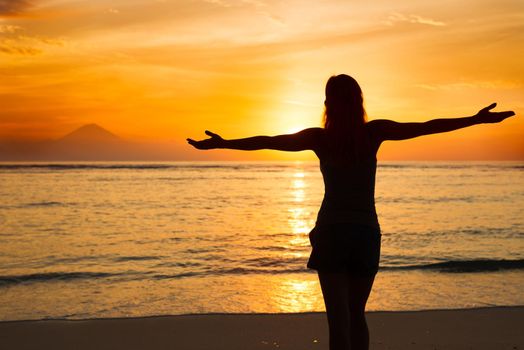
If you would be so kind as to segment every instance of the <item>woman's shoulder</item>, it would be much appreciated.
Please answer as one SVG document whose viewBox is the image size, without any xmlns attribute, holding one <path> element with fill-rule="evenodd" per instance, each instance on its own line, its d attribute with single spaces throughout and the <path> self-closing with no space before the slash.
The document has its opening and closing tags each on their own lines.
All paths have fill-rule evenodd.
<svg viewBox="0 0 524 350">
<path fill-rule="evenodd" d="M 325 137 L 325 129 L 320 127 L 313 127 L 305 129 L 297 133 L 302 135 L 300 136 L 307 138 L 316 143 L 321 142 Z"/>
<path fill-rule="evenodd" d="M 324 134 L 325 130 L 324 128 L 320 127 L 312 127 L 310 128 L 306 128 L 299 132 L 302 133 L 303 133 L 315 135 L 320 135 Z"/>
<path fill-rule="evenodd" d="M 380 119 L 376 119 L 368 121 L 364 124 L 364 125 L 367 130 L 371 131 L 378 128 L 381 128 L 383 125 L 384 120 Z"/>
<path fill-rule="evenodd" d="M 368 121 L 365 125 L 371 134 L 377 135 L 381 136 L 384 132 L 398 124 L 397 122 L 391 120 L 385 119 L 376 119 L 374 120 Z"/>
<path fill-rule="evenodd" d="M 377 119 L 366 122 L 364 126 L 369 137 L 369 138 L 377 148 L 378 149 L 382 139 L 382 130 L 386 127 L 387 127 L 389 120 L 381 119 Z"/>
</svg>

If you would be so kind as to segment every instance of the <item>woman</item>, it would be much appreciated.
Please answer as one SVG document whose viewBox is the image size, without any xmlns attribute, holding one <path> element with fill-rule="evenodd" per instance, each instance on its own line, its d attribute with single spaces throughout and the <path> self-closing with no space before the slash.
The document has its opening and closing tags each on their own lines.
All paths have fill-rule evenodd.
<svg viewBox="0 0 524 350">
<path fill-rule="evenodd" d="M 482 123 L 497 123 L 515 114 L 511 111 L 490 112 L 497 104 L 492 104 L 470 117 L 447 119 L 436 119 L 421 123 L 400 123 L 389 120 L 374 120 L 367 123 L 361 89 L 356 80 L 346 74 L 330 77 L 326 86 L 325 113 L 324 128 L 308 128 L 295 134 L 272 136 L 258 136 L 240 139 L 226 140 L 211 132 L 205 131 L 211 138 L 200 141 L 187 139 L 188 143 L 198 149 L 210 149 L 221 148 L 243 150 L 271 149 L 285 151 L 313 150 L 319 159 L 325 186 L 325 195 L 317 217 L 315 228 L 310 233 L 312 251 L 307 267 L 317 270 L 326 308 L 329 330 L 329 350 L 349 349 L 356 350 L 369 349 L 369 335 L 364 313 L 366 304 L 378 267 L 380 251 L 380 229 L 375 209 L 374 198 L 376 163 L 376 154 L 382 142 L 388 140 L 403 140 L 425 135 L 446 132 Z"/>
</svg>

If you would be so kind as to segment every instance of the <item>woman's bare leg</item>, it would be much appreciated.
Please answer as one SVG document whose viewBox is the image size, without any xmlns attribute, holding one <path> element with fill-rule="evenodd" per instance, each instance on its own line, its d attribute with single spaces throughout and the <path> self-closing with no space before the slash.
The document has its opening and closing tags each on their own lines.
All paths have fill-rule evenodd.
<svg viewBox="0 0 524 350">
<path fill-rule="evenodd" d="M 351 350 L 369 350 L 369 333 L 365 316 L 365 307 L 372 288 L 375 276 L 374 275 L 367 277 L 359 277 L 347 275 L 348 285 L 348 293 L 346 297 L 348 301 L 350 322 L 349 321 L 350 330 L 349 328 L 350 338 Z"/>
<path fill-rule="evenodd" d="M 348 299 L 349 287 L 349 280 L 346 273 L 323 272 L 319 271 L 318 275 L 324 299 L 329 329 L 329 350 L 350 350 L 350 324 L 350 312 Z"/>
</svg>

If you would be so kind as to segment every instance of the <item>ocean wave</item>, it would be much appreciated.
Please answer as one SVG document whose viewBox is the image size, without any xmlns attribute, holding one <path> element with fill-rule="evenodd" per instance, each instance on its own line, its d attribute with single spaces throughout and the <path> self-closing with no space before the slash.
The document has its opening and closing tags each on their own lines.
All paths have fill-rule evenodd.
<svg viewBox="0 0 524 350">
<path fill-rule="evenodd" d="M 225 269 L 216 271 L 215 274 L 220 275 L 225 275 L 248 274 L 278 274 L 297 273 L 314 272 L 304 266 L 305 267 L 298 267 L 292 268 L 294 267 L 283 269 L 268 269 L 246 268 L 239 267 L 237 268 Z"/>
<path fill-rule="evenodd" d="M 50 272 L 48 273 L 40 273 L 30 274 L 16 275 L 0 276 L 0 287 L 23 283 L 34 283 L 38 282 L 59 281 L 65 281 L 83 279 L 87 279 L 106 278 L 121 275 L 120 273 L 92 272 Z"/>
<path fill-rule="evenodd" d="M 300 265 L 305 262 L 306 258 L 302 257 L 291 257 L 284 259 L 281 258 L 277 259 L 266 257 L 260 257 L 258 258 L 248 259 L 242 262 L 242 264 L 246 264 L 248 266 L 267 268 L 268 267 L 272 268 L 273 267 L 283 267 L 293 265 Z"/>
<path fill-rule="evenodd" d="M 379 162 L 378 165 L 379 168 L 398 169 L 414 168 L 423 169 L 464 169 L 468 168 L 487 169 L 497 169 L 501 168 L 506 169 L 515 169 L 520 170 L 524 169 L 524 164 L 515 162 L 503 162 L 481 163 L 473 161 L 467 161 L 455 163 L 453 161 L 447 162 L 420 162 L 414 161 L 412 162 L 401 163 Z"/>
<path fill-rule="evenodd" d="M 60 206 L 65 205 L 65 203 L 54 201 L 44 201 L 40 202 L 33 202 L 22 205 L 19 207 L 43 207 L 56 206 Z"/>
<path fill-rule="evenodd" d="M 427 270 L 448 273 L 464 273 L 487 272 L 500 271 L 505 270 L 524 269 L 524 259 L 509 260 L 501 259 L 500 260 L 494 259 L 476 259 L 474 260 L 453 260 L 427 264 L 398 266 L 387 266 L 381 267 L 381 270 Z"/>
<path fill-rule="evenodd" d="M 245 268 L 241 267 L 225 269 L 220 269 L 200 271 L 192 271 L 174 274 L 157 274 L 152 276 L 152 278 L 157 279 L 175 279 L 191 277 L 219 276 L 230 275 L 241 275 L 264 274 L 269 274 L 273 275 L 277 274 L 298 273 L 312 273 L 312 270 L 308 269 L 304 266 L 303 268 L 274 269 Z"/>
<path fill-rule="evenodd" d="M 389 204 L 389 203 L 400 204 L 423 203 L 425 205 L 435 203 L 450 203 L 459 202 L 472 203 L 484 199 L 480 197 L 468 196 L 459 196 L 455 197 L 447 196 L 434 197 L 434 198 L 426 196 L 424 197 L 416 196 L 410 197 L 406 196 L 404 197 L 377 197 L 376 200 L 378 203 L 382 203 Z M 491 197 L 490 200 L 494 200 Z"/>
<path fill-rule="evenodd" d="M 524 269 L 524 259 L 509 260 L 501 259 L 475 259 L 471 260 L 455 260 L 424 264 L 392 266 L 381 266 L 381 271 L 396 270 L 411 270 L 432 271 L 444 273 L 466 273 L 489 272 Z M 280 258 L 274 259 L 275 258 L 260 257 L 262 258 L 250 259 L 239 262 L 243 267 L 207 271 L 206 273 L 213 274 L 253 274 L 266 273 L 275 274 L 301 272 L 306 272 L 310 271 L 304 266 L 308 258 L 300 257 L 295 257 L 284 259 Z"/>
<path fill-rule="evenodd" d="M 138 261 L 158 260 L 160 260 L 165 258 L 167 257 L 161 256 L 121 256 L 113 259 L 113 261 L 118 262 Z"/>
<path fill-rule="evenodd" d="M 174 273 L 160 273 L 152 271 L 144 272 L 138 272 L 128 271 L 119 273 L 101 272 L 56 272 L 0 276 L 0 287 L 7 287 L 13 285 L 28 283 L 63 282 L 82 280 L 100 279 L 116 277 L 121 277 L 127 280 L 132 275 L 139 275 L 134 277 L 140 279 L 152 279 L 157 280 L 186 278 L 191 277 L 202 277 L 236 275 L 255 275 L 266 274 L 273 275 L 299 273 L 313 273 L 314 271 L 305 267 L 306 258 L 294 258 L 290 260 L 266 259 L 253 259 L 241 262 L 239 267 L 207 268 L 197 263 L 186 264 L 173 263 L 170 267 L 184 268 Z M 524 270 L 524 259 L 510 260 L 503 260 L 479 259 L 477 260 L 458 260 L 416 265 L 390 266 L 381 266 L 380 270 L 384 272 L 391 271 L 407 271 L 414 270 L 444 273 L 468 273 L 493 272 L 511 270 Z M 185 269 L 195 267 L 196 269 Z"/>
</svg>

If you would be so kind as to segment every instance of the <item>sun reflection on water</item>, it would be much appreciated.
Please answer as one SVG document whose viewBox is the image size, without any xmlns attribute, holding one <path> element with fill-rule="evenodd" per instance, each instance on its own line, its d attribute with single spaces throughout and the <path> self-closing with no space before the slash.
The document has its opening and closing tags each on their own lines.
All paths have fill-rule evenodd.
<svg viewBox="0 0 524 350">
<path fill-rule="evenodd" d="M 311 228 L 311 214 L 306 205 L 308 185 L 305 172 L 298 168 L 291 178 L 290 188 L 291 204 L 288 210 L 288 225 L 292 235 L 288 242 L 286 255 L 291 255 L 298 258 L 304 258 L 304 264 L 310 251 L 303 248 L 309 246 L 309 241 L 308 234 Z M 281 312 L 303 312 L 307 310 L 317 310 L 323 301 L 319 299 L 319 287 L 317 279 L 312 276 L 306 279 L 302 278 L 295 278 L 291 277 L 283 279 L 274 287 L 273 296 Z"/>
<path fill-rule="evenodd" d="M 299 169 L 293 174 L 293 178 L 291 182 L 291 190 L 292 200 L 295 204 L 295 206 L 288 209 L 289 214 L 288 219 L 288 224 L 294 237 L 290 239 L 289 243 L 290 247 L 303 247 L 309 244 L 308 236 L 307 235 L 310 229 L 308 220 L 311 213 L 304 207 L 304 202 L 306 198 L 306 188 L 305 173 Z M 303 256 L 303 252 L 298 255 Z"/>
<path fill-rule="evenodd" d="M 280 284 L 276 286 L 274 296 L 280 309 L 279 312 L 287 312 L 292 313 L 318 310 L 322 308 L 323 301 L 318 289 L 320 288 L 318 282 L 314 276 L 309 279 L 299 279 L 290 277 L 289 279 L 283 279 Z"/>
</svg>

